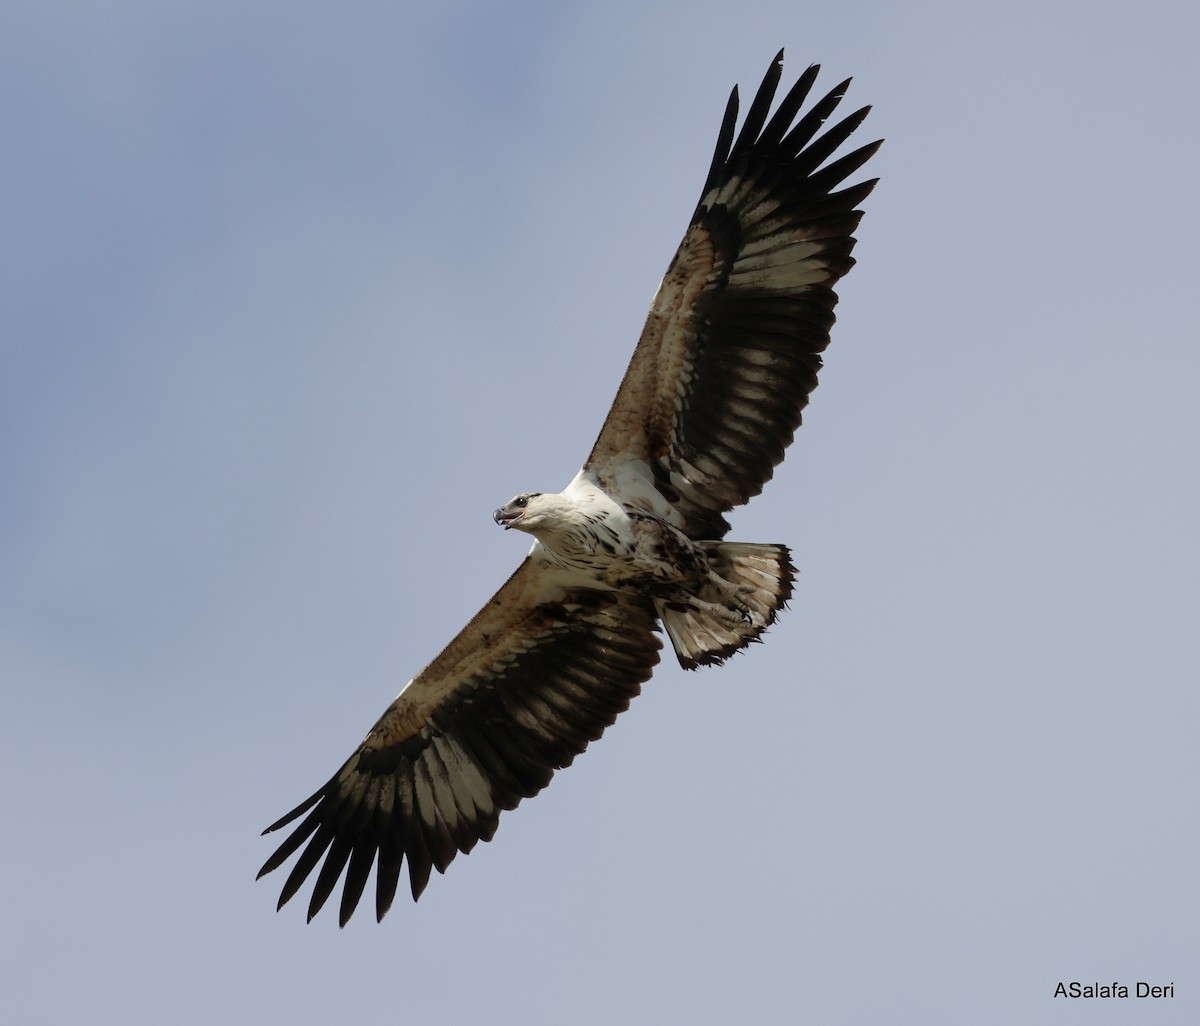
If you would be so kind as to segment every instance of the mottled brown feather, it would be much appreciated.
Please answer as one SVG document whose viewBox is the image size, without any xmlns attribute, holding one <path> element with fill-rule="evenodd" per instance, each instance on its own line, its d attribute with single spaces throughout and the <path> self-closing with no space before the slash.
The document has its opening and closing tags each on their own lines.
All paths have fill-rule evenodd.
<svg viewBox="0 0 1200 1026">
<path fill-rule="evenodd" d="M 729 528 L 722 514 L 759 493 L 783 457 L 816 382 L 838 299 L 832 287 L 853 265 L 854 233 L 862 213 L 856 207 L 874 187 L 874 180 L 834 192 L 880 145 L 872 142 L 831 163 L 825 163 L 863 121 L 866 107 L 818 134 L 845 94 L 848 80 L 823 97 L 793 126 L 793 122 L 815 80 L 817 68 L 809 68 L 766 120 L 781 74 L 781 53 L 760 86 L 736 141 L 737 91 L 733 91 L 699 205 L 657 294 L 617 396 L 585 466 L 603 486 L 619 478 L 623 464 L 645 463 L 660 492 L 681 512 L 687 532 L 694 538 L 721 539 Z M 756 393 L 754 414 L 744 415 L 740 384 L 749 383 Z"/>
<path fill-rule="evenodd" d="M 564 588 L 528 558 L 500 591 L 435 660 L 396 699 L 347 762 L 319 791 L 267 830 L 277 830 L 308 814 L 264 865 L 259 875 L 272 872 L 305 845 L 282 890 L 281 907 L 319 866 L 307 912 L 310 919 L 321 909 L 344 874 L 339 920 L 344 926 L 361 898 L 373 863 L 377 869 L 375 915 L 381 919 L 392 904 L 403 862 L 407 862 L 413 896 L 418 898 L 434 869 L 443 872 L 457 855 L 494 836 L 500 813 L 539 791 L 608 727 L 638 693 L 660 656 L 655 612 L 650 602 L 630 595 Z"/>
</svg>

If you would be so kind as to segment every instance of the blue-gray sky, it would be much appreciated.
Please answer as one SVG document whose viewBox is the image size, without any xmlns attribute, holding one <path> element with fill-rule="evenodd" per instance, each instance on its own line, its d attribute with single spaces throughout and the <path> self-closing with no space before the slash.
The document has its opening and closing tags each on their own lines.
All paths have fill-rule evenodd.
<svg viewBox="0 0 1200 1026">
<path fill-rule="evenodd" d="M 0 360 L 0 804 L 5 814 L 0 947 L 6 1021 L 158 1023 L 375 1021 L 522 1024 L 1195 1022 L 1200 1016 L 1197 640 L 1200 468 L 1196 19 L 1178 3 L 964 3 L 236 4 L 9 4 L 0 18 Z M 273 844 L 257 832 L 327 779 L 394 695 L 504 580 L 528 542 L 497 531 L 489 511 L 517 491 L 565 486 L 588 450 L 629 356 L 651 295 L 695 204 L 729 87 L 752 91 L 780 45 L 788 81 L 817 60 L 826 86 L 855 75 L 849 106 L 875 104 L 861 138 L 886 136 L 823 378 L 789 458 L 759 500 L 734 516 L 734 538 L 791 543 L 802 572 L 795 601 L 764 644 L 719 670 L 687 675 L 666 661 L 627 715 L 539 797 L 504 817 L 497 835 L 376 926 L 366 908 L 341 932 L 330 909 L 306 928 L 303 901 L 273 912 L 281 877 L 252 882 Z M 1174 1000 L 1074 1003 L 1052 997 L 1058 980 L 1175 983 Z"/>
</svg>

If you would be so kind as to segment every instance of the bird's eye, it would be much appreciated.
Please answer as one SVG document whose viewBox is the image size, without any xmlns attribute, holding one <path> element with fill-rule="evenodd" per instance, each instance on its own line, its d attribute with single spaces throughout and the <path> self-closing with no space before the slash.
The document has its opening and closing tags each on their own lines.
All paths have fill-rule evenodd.
<svg viewBox="0 0 1200 1026">
<path fill-rule="evenodd" d="M 516 499 L 514 504 L 519 508 L 526 508 L 528 500 L 526 496 L 521 496 Z"/>
</svg>

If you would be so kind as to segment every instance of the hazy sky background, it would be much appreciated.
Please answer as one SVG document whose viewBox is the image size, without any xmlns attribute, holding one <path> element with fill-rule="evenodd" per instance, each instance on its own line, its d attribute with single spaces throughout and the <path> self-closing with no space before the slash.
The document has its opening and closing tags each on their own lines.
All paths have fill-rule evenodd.
<svg viewBox="0 0 1200 1026">
<path fill-rule="evenodd" d="M 0 19 L 0 683 L 0 795 L 5 839 L 0 888 L 0 1007 L 9 1023 L 352 1022 L 546 1025 L 1200 1022 L 1199 662 L 1200 494 L 1196 17 L 1181 3 L 1045 3 L 218 3 L 205 3 L 6 4 Z M 847 108 L 876 105 L 859 139 L 886 138 L 823 378 L 789 458 L 759 501 L 734 516 L 733 538 L 791 543 L 802 571 L 795 600 L 765 643 L 721 670 L 686 674 L 667 661 L 614 729 L 412 905 L 401 899 L 380 927 L 366 908 L 341 932 L 332 907 L 304 926 L 305 897 L 274 913 L 281 876 L 252 879 L 275 844 L 257 833 L 327 779 L 394 695 L 492 593 L 523 555 L 528 539 L 500 533 L 489 512 L 517 491 L 561 489 L 586 455 L 701 187 L 729 87 L 751 94 L 780 45 L 787 83 L 818 60 L 824 87 L 855 75 Z M 1175 983 L 1174 1001 L 1055 1001 L 1057 981 Z"/>
</svg>

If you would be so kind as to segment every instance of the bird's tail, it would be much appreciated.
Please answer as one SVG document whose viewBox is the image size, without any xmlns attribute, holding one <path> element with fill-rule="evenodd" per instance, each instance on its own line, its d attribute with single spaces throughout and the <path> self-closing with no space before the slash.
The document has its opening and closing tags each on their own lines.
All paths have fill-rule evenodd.
<svg viewBox="0 0 1200 1026">
<path fill-rule="evenodd" d="M 710 579 L 698 593 L 683 600 L 656 600 L 658 611 L 681 665 L 686 669 L 717 664 L 756 640 L 773 621 L 791 595 L 795 569 L 791 563 L 789 550 L 784 545 L 728 542 L 700 542 L 708 557 L 711 570 Z"/>
</svg>

